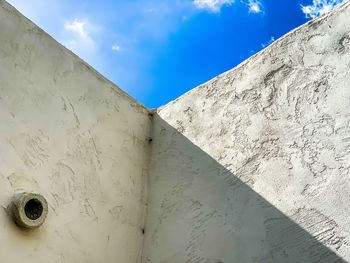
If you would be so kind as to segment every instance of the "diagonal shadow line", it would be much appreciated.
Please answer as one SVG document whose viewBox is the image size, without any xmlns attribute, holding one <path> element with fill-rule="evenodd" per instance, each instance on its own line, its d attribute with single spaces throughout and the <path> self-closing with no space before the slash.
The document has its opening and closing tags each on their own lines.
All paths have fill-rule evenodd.
<svg viewBox="0 0 350 263">
<path fill-rule="evenodd" d="M 210 156 L 194 144 L 159 116 L 155 115 L 153 120 L 152 143 L 152 153 L 148 185 L 148 215 L 146 221 L 143 258 L 142 262 L 153 263 L 246 263 L 257 262 L 268 263 L 272 262 L 281 263 L 343 263 L 347 262 L 326 246 L 339 242 L 341 243 L 341 239 L 333 226 L 335 222 L 321 214 L 316 210 L 298 210 L 298 221 L 303 225 L 305 229 L 275 207 Z M 315 233 L 320 228 L 327 231 Z"/>
</svg>

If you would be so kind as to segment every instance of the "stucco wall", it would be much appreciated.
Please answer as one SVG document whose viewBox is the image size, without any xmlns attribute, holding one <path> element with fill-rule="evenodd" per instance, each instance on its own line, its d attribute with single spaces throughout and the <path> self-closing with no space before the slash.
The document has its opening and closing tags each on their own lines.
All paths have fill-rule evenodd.
<svg viewBox="0 0 350 263">
<path fill-rule="evenodd" d="M 350 256 L 350 161 L 350 4 L 346 3 L 335 11 L 296 30 L 234 69 L 221 75 L 163 107 L 151 119 L 149 111 L 112 84 L 4 2 L 0 0 L 0 203 L 0 262 L 90 263 L 107 262 L 139 263 L 143 252 L 143 263 L 267 263 L 350 262 Z M 6 209 L 13 195 L 24 190 L 42 194 L 49 202 L 49 216 L 43 226 L 35 230 L 22 230 L 13 223 Z M 147 195 L 147 221 L 144 227 L 146 191 Z"/>
<path fill-rule="evenodd" d="M 148 216 L 147 220 L 144 253 L 144 262 L 161 263 L 202 263 L 301 262 L 350 262 L 350 85 L 350 5 L 348 1 L 330 14 L 307 24 L 289 34 L 236 68 L 223 74 L 193 90 L 158 110 L 158 115 L 154 118 L 152 156 L 149 181 Z"/>
<path fill-rule="evenodd" d="M 91 263 L 106 263 L 111 262 L 132 263 L 139 262 L 141 251 L 144 204 L 143 195 L 146 173 L 146 162 L 150 122 L 148 111 L 92 69 L 86 64 L 1 0 L 0 5 L 0 181 L 0 204 L 4 209 L 0 209 L 0 262 Z M 23 191 L 31 191 L 41 193 L 49 202 L 49 215 L 44 225 L 37 230 L 27 231 L 21 230 L 12 222 L 5 209 L 14 193 Z"/>
</svg>

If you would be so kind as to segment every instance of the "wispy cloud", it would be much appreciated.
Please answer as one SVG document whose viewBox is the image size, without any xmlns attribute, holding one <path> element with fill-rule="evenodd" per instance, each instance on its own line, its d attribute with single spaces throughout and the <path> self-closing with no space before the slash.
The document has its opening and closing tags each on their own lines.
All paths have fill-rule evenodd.
<svg viewBox="0 0 350 263">
<path fill-rule="evenodd" d="M 250 14 L 251 13 L 261 13 L 263 11 L 261 2 L 258 0 L 249 0 L 248 5 Z"/>
<path fill-rule="evenodd" d="M 208 10 L 212 12 L 219 12 L 222 7 L 226 5 L 232 5 L 234 2 L 234 0 L 194 0 L 193 2 L 196 8 L 197 7 L 199 9 L 203 9 Z"/>
<path fill-rule="evenodd" d="M 234 4 L 236 0 L 193 0 L 193 4 L 197 9 L 206 10 L 210 12 L 216 13 L 220 12 L 223 7 L 226 6 L 230 6 Z M 262 4 L 260 0 L 241 0 L 241 2 L 247 5 L 250 13 L 258 14 L 259 13 L 263 12 Z"/>
<path fill-rule="evenodd" d="M 95 50 L 96 44 L 92 34 L 97 32 L 99 30 L 98 27 L 92 24 L 87 20 L 75 18 L 74 20 L 66 21 L 64 25 L 64 30 L 65 40 L 62 41 L 64 45 L 73 51 L 79 54 L 83 54 L 86 52 L 91 52 Z"/>
<path fill-rule="evenodd" d="M 343 1 L 344 0 L 313 0 L 312 4 L 311 5 L 307 5 L 305 6 L 301 5 L 302 12 L 305 14 L 306 18 L 311 19 L 309 18 L 313 19 L 320 16 L 325 14 L 332 10 L 333 8 Z"/>
<path fill-rule="evenodd" d="M 261 44 L 262 48 L 264 48 L 268 46 L 274 42 L 275 41 L 275 37 L 273 36 L 271 36 L 270 40 L 265 43 Z"/>
<path fill-rule="evenodd" d="M 69 31 L 75 32 L 76 33 L 82 38 L 86 38 L 88 37 L 88 33 L 86 29 L 86 22 L 80 21 L 77 19 L 73 20 L 75 21 L 69 21 L 65 23 L 65 29 Z"/>
<path fill-rule="evenodd" d="M 116 52 L 122 51 L 121 50 L 121 46 L 116 44 L 112 45 L 112 50 Z"/>
</svg>

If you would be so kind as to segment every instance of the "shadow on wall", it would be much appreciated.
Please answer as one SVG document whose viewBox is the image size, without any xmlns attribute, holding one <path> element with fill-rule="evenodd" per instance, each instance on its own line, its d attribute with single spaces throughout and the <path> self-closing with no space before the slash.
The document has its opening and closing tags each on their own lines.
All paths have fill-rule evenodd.
<svg viewBox="0 0 350 263">
<path fill-rule="evenodd" d="M 332 225 L 332 220 L 325 217 L 313 210 L 297 211 L 302 217 L 304 229 L 294 222 L 216 161 L 163 120 L 155 114 L 154 119 L 152 156 L 149 183 L 148 216 L 146 227 L 143 262 L 154 263 L 250 263 L 254 262 L 265 263 L 306 263 L 317 262 L 328 263 L 347 262 L 323 244 L 334 245 L 332 240 L 333 232 L 325 227 L 329 233 L 318 233 L 317 238 L 308 233 L 315 233 L 321 224 Z"/>
</svg>

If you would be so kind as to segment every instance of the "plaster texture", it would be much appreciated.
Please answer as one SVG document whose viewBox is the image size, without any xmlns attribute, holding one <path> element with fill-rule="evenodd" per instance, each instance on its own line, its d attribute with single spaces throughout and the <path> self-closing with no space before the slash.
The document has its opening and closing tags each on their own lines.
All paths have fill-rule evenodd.
<svg viewBox="0 0 350 263">
<path fill-rule="evenodd" d="M 131 98 L 76 56 L 55 41 L 4 1 L 0 0 L 0 206 L 0 262 L 91 263 L 253 263 L 350 263 L 350 7 L 347 1 L 334 11 L 295 30 L 235 68 L 202 85 L 156 111 L 152 118 L 150 111 Z M 6 209 L 14 195 L 23 192 L 40 193 L 48 202 L 48 217 L 39 229 L 25 230 L 16 227 Z"/>
<path fill-rule="evenodd" d="M 131 263 L 140 262 L 142 243 L 142 230 L 144 218 L 144 189 L 147 172 L 148 140 L 150 124 L 149 111 L 104 78 L 76 56 L 62 46 L 5 2 L 1 0 L 0 7 L 0 204 L 3 208 L 0 212 L 0 262 L 55 263 L 106 263 L 111 262 Z M 14 195 L 20 192 L 33 192 L 42 194 L 47 200 L 49 213 L 45 223 L 40 228 L 33 230 L 22 230 L 15 225 L 5 209 Z"/>
<path fill-rule="evenodd" d="M 240 65 L 189 92 L 158 110 L 153 123 L 153 141 L 148 194 L 148 212 L 144 250 L 144 262 L 161 263 L 229 263 L 274 262 L 278 263 L 335 262 L 350 262 L 350 37 L 350 3 L 346 2 L 334 11 L 295 30 Z"/>
</svg>

